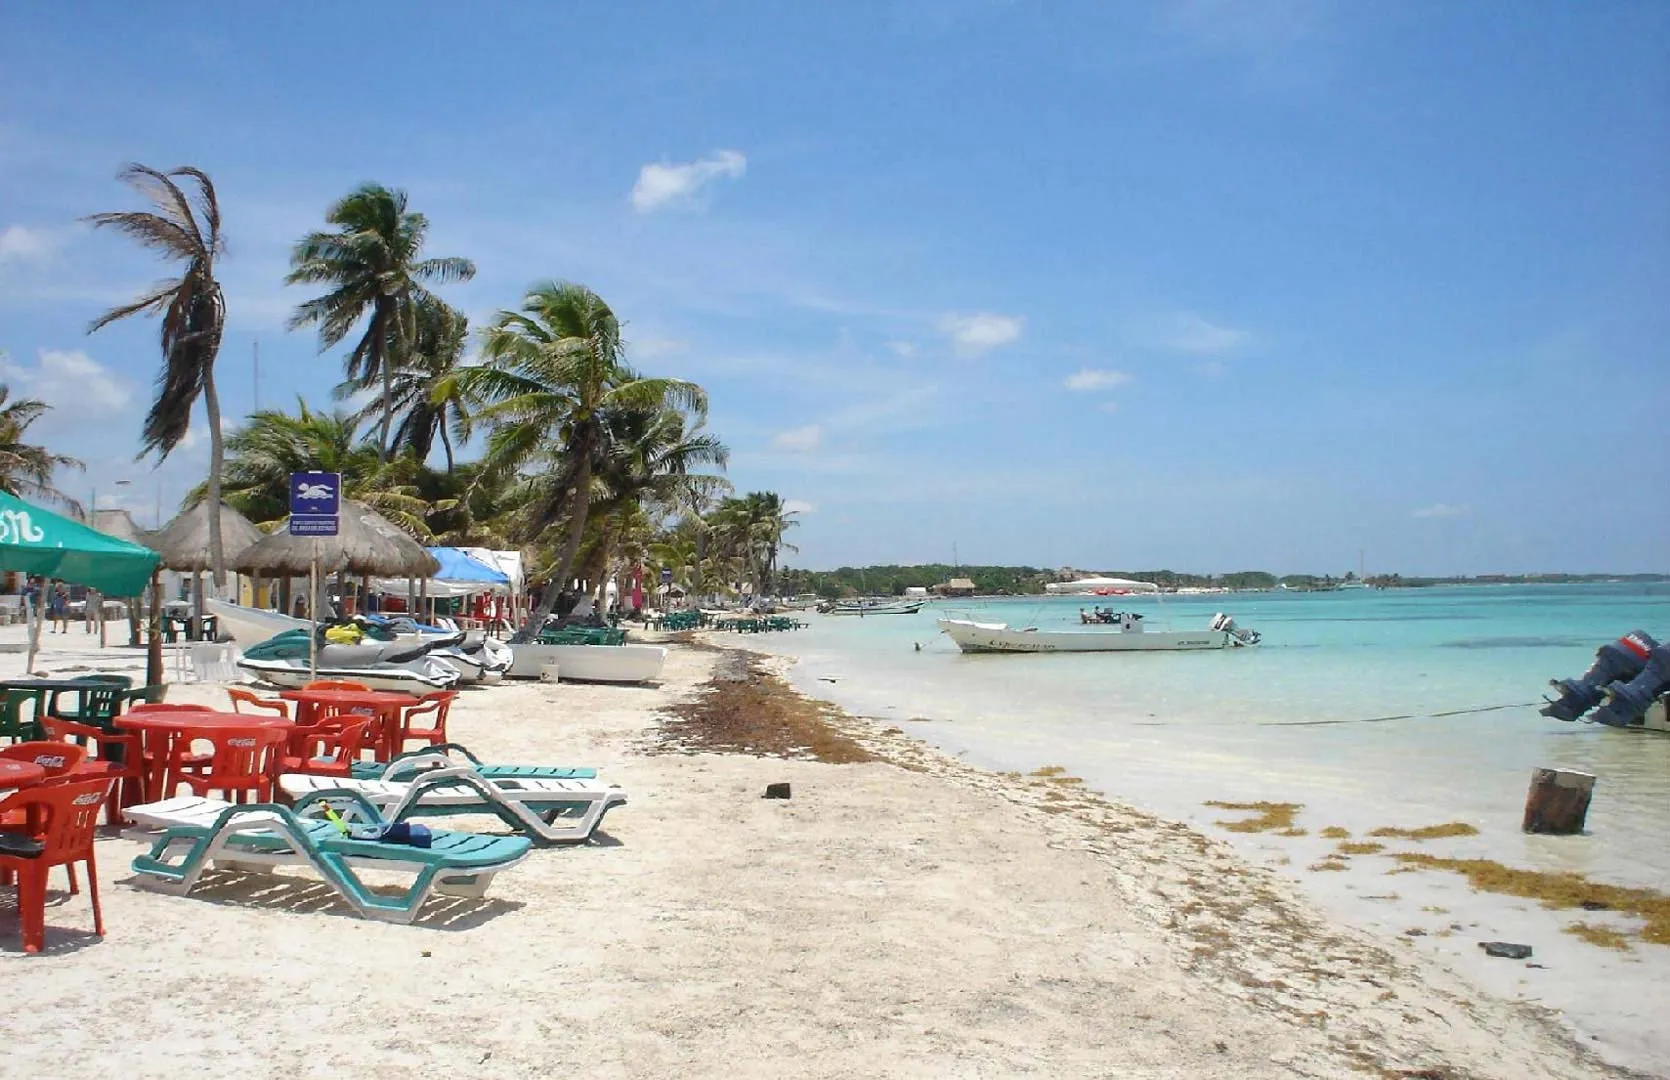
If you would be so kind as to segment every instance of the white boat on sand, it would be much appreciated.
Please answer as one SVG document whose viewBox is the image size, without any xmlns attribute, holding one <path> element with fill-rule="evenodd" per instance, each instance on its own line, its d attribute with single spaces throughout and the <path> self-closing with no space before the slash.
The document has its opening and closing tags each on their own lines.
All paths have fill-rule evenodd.
<svg viewBox="0 0 1670 1080">
<path fill-rule="evenodd" d="M 923 599 L 867 599 L 855 601 L 836 601 L 818 608 L 820 613 L 838 616 L 904 615 L 917 613 L 927 602 Z"/>
<path fill-rule="evenodd" d="M 560 680 L 616 683 L 638 683 L 653 680 L 660 675 L 668 651 L 665 647 L 645 645 L 562 645 L 530 643 L 512 643 L 508 646 L 515 659 L 507 674 L 511 678 L 540 678 L 544 665 L 557 664 Z"/>
<path fill-rule="evenodd" d="M 1060 652 L 1183 651 L 1211 650 L 1256 645 L 1259 639 L 1257 632 L 1238 628 L 1227 615 L 1217 614 L 1204 631 L 1146 631 L 1139 615 L 1123 614 L 1105 630 L 1044 630 L 1012 627 L 1004 623 L 986 623 L 960 619 L 940 619 L 937 625 L 965 652 L 999 652 L 1022 653 Z"/>
</svg>

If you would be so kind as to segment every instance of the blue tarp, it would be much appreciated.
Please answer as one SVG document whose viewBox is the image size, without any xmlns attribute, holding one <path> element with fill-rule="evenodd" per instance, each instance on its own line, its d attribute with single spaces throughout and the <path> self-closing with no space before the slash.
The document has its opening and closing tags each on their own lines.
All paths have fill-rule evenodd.
<svg viewBox="0 0 1670 1080">
<path fill-rule="evenodd" d="M 435 581 L 469 583 L 506 587 L 511 583 L 507 575 L 456 548 L 448 547 L 429 547 L 428 551 L 440 564 L 440 570 L 432 576 Z"/>
</svg>

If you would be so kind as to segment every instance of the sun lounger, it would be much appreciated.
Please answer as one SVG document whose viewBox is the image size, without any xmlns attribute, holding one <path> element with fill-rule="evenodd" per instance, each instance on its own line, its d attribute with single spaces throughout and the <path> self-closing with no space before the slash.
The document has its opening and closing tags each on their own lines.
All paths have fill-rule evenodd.
<svg viewBox="0 0 1670 1080">
<path fill-rule="evenodd" d="M 511 778 L 522 779 L 594 779 L 598 773 L 595 768 L 484 763 L 461 744 L 443 743 L 398 755 L 389 762 L 355 762 L 351 767 L 351 775 L 358 779 L 387 780 L 399 779 L 420 770 L 441 767 L 469 767 L 481 776 L 491 779 Z"/>
<path fill-rule="evenodd" d="M 353 794 L 376 806 L 390 822 L 417 817 L 492 813 L 537 844 L 578 843 L 589 839 L 608 811 L 627 802 L 626 792 L 618 787 L 605 787 L 589 781 L 542 778 L 485 778 L 466 767 L 451 767 L 427 770 L 411 781 L 369 780 L 287 773 L 278 778 L 281 789 L 293 799 L 344 792 Z"/>
<path fill-rule="evenodd" d="M 361 917 L 401 923 L 410 923 L 431 893 L 478 897 L 484 895 L 494 875 L 526 859 L 532 844 L 525 838 L 434 830 L 429 848 L 345 837 L 335 823 L 308 814 L 322 812 L 323 800 L 300 800 L 295 810 L 274 804 L 234 804 L 192 796 L 127 807 L 123 813 L 138 825 L 164 829 L 147 854 L 136 857 L 132 866 L 143 886 L 180 895 L 188 894 L 211 863 L 223 868 L 262 872 L 281 865 L 311 866 Z M 357 875 L 356 868 L 415 873 L 415 880 L 403 894 L 393 897 L 374 893 Z M 352 819 L 367 824 L 387 823 L 370 802 L 340 793 L 332 800 L 353 802 Z M 177 861 L 170 856 L 183 847 Z"/>
</svg>

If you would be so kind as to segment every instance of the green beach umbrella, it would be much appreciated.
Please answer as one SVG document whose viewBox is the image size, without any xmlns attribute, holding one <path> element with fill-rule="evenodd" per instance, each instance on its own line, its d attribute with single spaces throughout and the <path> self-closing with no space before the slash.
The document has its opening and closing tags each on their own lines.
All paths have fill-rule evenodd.
<svg viewBox="0 0 1670 1080">
<path fill-rule="evenodd" d="M 0 492 L 0 570 L 18 571 L 79 584 L 111 596 L 134 596 L 142 593 L 160 556 L 147 548 L 101 533 L 87 526 L 25 502 L 8 493 Z"/>
</svg>

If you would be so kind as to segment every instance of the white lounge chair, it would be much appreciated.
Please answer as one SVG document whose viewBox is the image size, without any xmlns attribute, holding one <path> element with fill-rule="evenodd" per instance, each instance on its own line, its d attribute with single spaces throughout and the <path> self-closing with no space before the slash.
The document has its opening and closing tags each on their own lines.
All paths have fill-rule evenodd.
<svg viewBox="0 0 1670 1080">
<path fill-rule="evenodd" d="M 429 848 L 345 836 L 335 823 L 309 814 L 323 812 L 324 800 L 301 800 L 294 809 L 272 804 L 237 805 L 196 797 L 183 797 L 125 808 L 124 814 L 136 824 L 164 830 L 160 835 L 134 836 L 154 841 L 150 852 L 135 858 L 132 865 L 141 886 L 180 895 L 189 893 L 208 866 L 259 872 L 281 865 L 310 866 L 362 917 L 409 924 L 431 893 L 473 897 L 484 895 L 494 875 L 525 860 L 532 844 L 525 838 L 434 830 Z M 373 892 L 355 873 L 356 867 L 415 873 L 417 879 L 401 896 L 391 897 Z M 352 819 L 373 825 L 386 823 L 371 804 L 341 794 L 332 800 L 353 802 Z"/>
<path fill-rule="evenodd" d="M 353 794 L 375 806 L 391 822 L 417 817 L 492 813 L 537 844 L 580 843 L 590 838 L 609 810 L 628 802 L 624 789 L 579 779 L 484 777 L 468 766 L 427 770 L 412 781 L 374 780 L 287 773 L 278 778 L 281 789 L 294 800 L 313 795 L 328 798 L 336 793 Z"/>
</svg>

